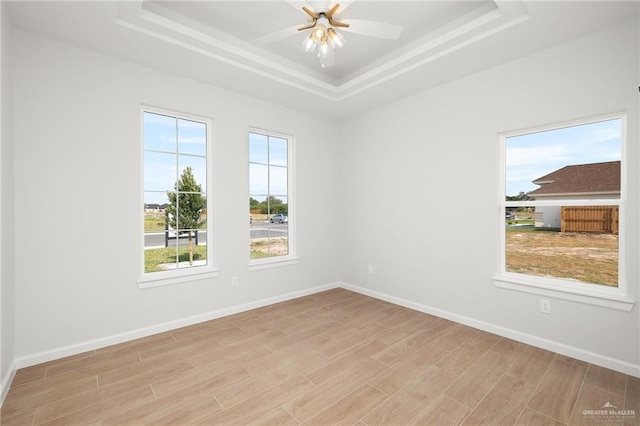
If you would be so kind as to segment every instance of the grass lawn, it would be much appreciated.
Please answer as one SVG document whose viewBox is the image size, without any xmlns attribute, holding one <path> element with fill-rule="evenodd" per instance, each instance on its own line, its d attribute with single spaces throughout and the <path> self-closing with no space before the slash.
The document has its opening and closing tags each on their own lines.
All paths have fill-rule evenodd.
<svg viewBox="0 0 640 426">
<path fill-rule="evenodd" d="M 577 280 L 584 282 L 612 286 L 618 286 L 618 235 L 590 233 L 563 233 L 556 231 L 544 231 L 536 229 L 522 230 L 515 228 L 507 228 L 506 237 L 506 270 L 510 272 Z"/>
<path fill-rule="evenodd" d="M 506 220 L 506 224 L 509 225 L 534 225 L 534 219 L 509 219 L 511 220 Z"/>
<path fill-rule="evenodd" d="M 176 252 L 175 247 L 166 247 L 168 248 L 150 249 L 145 251 L 145 272 L 154 272 L 163 270 L 159 265 L 168 263 L 175 264 L 176 262 Z M 207 251 L 206 246 L 194 246 L 194 253 L 193 257 L 194 261 L 206 259 Z M 189 262 L 189 246 L 179 247 L 178 254 L 178 258 L 179 262 Z"/>
<path fill-rule="evenodd" d="M 157 231 L 165 231 L 165 216 L 159 216 L 161 217 L 150 215 L 145 215 L 144 220 L 144 232 Z"/>
<path fill-rule="evenodd" d="M 166 231 L 166 220 L 165 216 L 149 215 L 144 215 L 144 231 L 149 232 Z M 203 220 L 199 227 L 202 229 L 206 229 L 206 219 L 203 215 Z"/>
</svg>

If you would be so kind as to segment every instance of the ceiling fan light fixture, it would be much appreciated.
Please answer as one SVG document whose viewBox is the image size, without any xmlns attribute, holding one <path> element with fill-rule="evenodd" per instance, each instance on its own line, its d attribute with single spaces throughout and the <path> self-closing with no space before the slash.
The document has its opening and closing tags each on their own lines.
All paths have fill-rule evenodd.
<svg viewBox="0 0 640 426">
<path fill-rule="evenodd" d="M 302 47 L 303 49 L 306 53 L 312 53 L 315 48 L 316 44 L 312 37 L 310 36 L 304 39 L 302 43 Z"/>
<path fill-rule="evenodd" d="M 321 24 L 317 24 L 312 30 L 310 36 L 310 37 L 316 44 L 320 45 L 327 42 L 326 41 L 327 35 L 327 31 L 325 26 Z"/>
<path fill-rule="evenodd" d="M 330 43 L 332 47 L 337 48 L 341 48 L 345 45 L 346 41 L 345 37 L 334 29 L 330 27 L 327 31 L 327 36 Z"/>
<path fill-rule="evenodd" d="M 326 42 L 326 40 L 325 39 L 325 43 L 318 45 L 318 57 L 322 58 L 326 58 L 329 54 L 329 46 Z"/>
<path fill-rule="evenodd" d="M 313 20 L 307 24 L 297 28 L 298 31 L 304 31 L 309 30 L 308 36 L 302 41 L 302 49 L 307 53 L 312 53 L 319 58 L 322 68 L 333 66 L 335 61 L 334 50 L 345 46 L 346 40 L 344 36 L 334 28 L 348 28 L 350 24 L 334 20 L 333 16 L 340 5 L 336 4 L 331 9 L 326 12 L 320 12 L 316 13 L 307 7 L 303 7 L 303 11 Z"/>
</svg>

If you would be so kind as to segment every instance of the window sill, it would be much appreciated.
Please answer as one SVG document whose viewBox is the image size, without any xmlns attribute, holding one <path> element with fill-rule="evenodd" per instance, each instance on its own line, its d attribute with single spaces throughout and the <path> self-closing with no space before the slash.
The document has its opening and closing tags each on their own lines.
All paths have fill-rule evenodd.
<svg viewBox="0 0 640 426">
<path fill-rule="evenodd" d="M 158 272 L 159 276 L 153 276 L 153 274 L 146 275 L 138 279 L 137 284 L 139 289 L 146 289 L 160 287 L 170 285 L 179 284 L 213 278 L 218 276 L 219 272 L 219 268 L 206 268 L 197 272 L 193 271 L 180 271 L 175 273 L 169 272 Z"/>
<path fill-rule="evenodd" d="M 600 307 L 628 312 L 632 311 L 635 301 L 623 295 L 604 291 L 590 291 L 585 289 L 575 288 L 558 288 L 558 285 L 542 282 L 544 280 L 535 280 L 517 277 L 505 276 L 493 277 L 493 282 L 495 287 L 565 300 Z"/>
<path fill-rule="evenodd" d="M 299 259 L 297 257 L 289 256 L 284 257 L 275 257 L 263 259 L 256 260 L 251 262 L 248 267 L 249 271 L 255 271 L 283 267 L 293 265 L 298 263 Z"/>
</svg>

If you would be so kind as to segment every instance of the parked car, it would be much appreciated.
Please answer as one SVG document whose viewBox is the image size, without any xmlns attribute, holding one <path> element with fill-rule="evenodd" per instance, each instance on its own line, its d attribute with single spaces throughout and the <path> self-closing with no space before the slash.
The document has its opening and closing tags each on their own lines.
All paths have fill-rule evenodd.
<svg viewBox="0 0 640 426">
<path fill-rule="evenodd" d="M 281 214 L 277 214 L 272 217 L 271 216 L 270 222 L 273 223 L 280 223 L 280 224 L 284 223 L 288 223 L 288 219 L 287 215 Z"/>
<path fill-rule="evenodd" d="M 506 213 L 506 220 L 508 220 L 515 219 L 515 215 L 514 212 L 507 210 Z"/>
</svg>

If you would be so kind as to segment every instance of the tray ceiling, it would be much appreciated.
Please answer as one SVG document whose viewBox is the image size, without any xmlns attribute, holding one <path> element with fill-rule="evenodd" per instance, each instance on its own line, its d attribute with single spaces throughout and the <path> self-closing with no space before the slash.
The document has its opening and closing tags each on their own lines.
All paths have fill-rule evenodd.
<svg viewBox="0 0 640 426">
<path fill-rule="evenodd" d="M 638 2 L 585 1 L 553 2 L 507 0 L 441 1 L 388 1 L 346 0 L 337 18 L 347 23 L 351 19 L 375 21 L 398 25 L 404 28 L 398 40 L 388 40 L 345 32 L 346 46 L 336 50 L 335 66 L 321 69 L 318 59 L 300 49 L 306 34 L 294 32 L 291 36 L 272 42 L 263 42 L 262 37 L 273 32 L 302 25 L 308 21 L 301 7 L 306 4 L 317 11 L 328 10 L 329 2 L 274 1 L 177 1 L 131 0 L 120 2 L 65 2 L 51 1 L 9 2 L 6 7 L 15 26 L 160 69 L 289 106 L 333 117 L 343 117 L 409 95 L 557 44 L 638 15 Z"/>
</svg>

